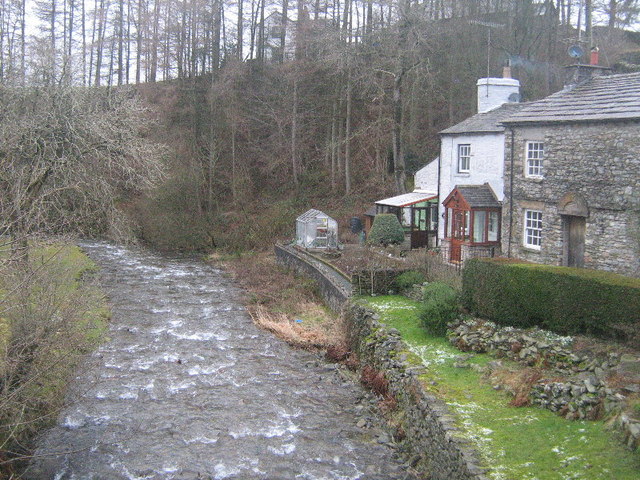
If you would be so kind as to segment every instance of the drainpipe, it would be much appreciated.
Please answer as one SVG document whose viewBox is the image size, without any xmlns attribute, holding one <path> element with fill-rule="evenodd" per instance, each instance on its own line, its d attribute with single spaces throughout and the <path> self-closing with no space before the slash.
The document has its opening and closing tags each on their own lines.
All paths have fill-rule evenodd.
<svg viewBox="0 0 640 480">
<path fill-rule="evenodd" d="M 437 229 L 436 230 L 436 247 L 440 246 L 439 245 L 439 229 L 441 218 L 439 211 L 440 205 L 440 193 L 441 165 L 442 147 L 440 153 L 438 156 L 438 163 L 437 186 L 437 200 L 436 219 L 437 223 L 436 224 Z"/>
<path fill-rule="evenodd" d="M 514 209 L 513 202 L 513 195 L 514 173 L 514 149 L 515 143 L 514 138 L 515 136 L 513 128 L 509 127 L 510 134 L 511 138 L 510 159 L 510 176 L 509 209 L 509 226 L 508 249 L 507 256 L 511 259 L 512 232 L 513 224 L 513 213 Z"/>
</svg>

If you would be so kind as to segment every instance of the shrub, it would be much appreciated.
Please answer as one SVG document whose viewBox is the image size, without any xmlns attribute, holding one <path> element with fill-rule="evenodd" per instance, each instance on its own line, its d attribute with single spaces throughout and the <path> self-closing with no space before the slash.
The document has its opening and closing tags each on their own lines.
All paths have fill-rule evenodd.
<svg viewBox="0 0 640 480">
<path fill-rule="evenodd" d="M 413 271 L 408 271 L 401 274 L 396 277 L 395 282 L 396 286 L 399 291 L 404 291 L 409 289 L 413 287 L 413 285 L 419 285 L 424 283 L 426 279 L 424 275 L 420 272 L 411 270 Z"/>
<path fill-rule="evenodd" d="M 404 231 L 397 217 L 392 214 L 380 214 L 376 215 L 367 240 L 367 243 L 373 245 L 381 245 L 386 246 L 392 244 L 401 244 L 404 240 Z"/>
<path fill-rule="evenodd" d="M 424 287 L 424 302 L 420 314 L 420 318 L 425 329 L 432 334 L 442 336 L 446 334 L 447 324 L 456 318 L 459 312 L 458 303 L 458 296 L 455 290 L 451 287 L 443 283 L 434 282 Z"/>
<path fill-rule="evenodd" d="M 603 337 L 617 336 L 630 341 L 629 335 L 634 335 L 640 322 L 640 280 L 607 272 L 592 270 L 534 264 L 514 263 L 498 259 L 472 259 L 467 262 L 463 274 L 462 304 L 474 313 L 499 323 L 527 328 L 537 326 L 563 334 L 587 333 Z"/>
</svg>

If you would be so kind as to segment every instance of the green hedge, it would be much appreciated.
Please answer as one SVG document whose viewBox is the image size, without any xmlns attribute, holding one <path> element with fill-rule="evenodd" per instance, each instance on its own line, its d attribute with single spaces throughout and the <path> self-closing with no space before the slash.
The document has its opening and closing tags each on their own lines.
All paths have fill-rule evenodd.
<svg viewBox="0 0 640 480">
<path fill-rule="evenodd" d="M 423 290 L 424 299 L 422 307 L 419 314 L 423 327 L 431 334 L 439 336 L 443 336 L 446 334 L 447 324 L 455 319 L 459 314 L 458 294 L 453 288 L 446 284 L 438 282 L 433 282 L 425 286 Z"/>
<path fill-rule="evenodd" d="M 602 271 L 513 262 L 503 259 L 472 259 L 466 263 L 463 273 L 463 286 L 461 300 L 464 306 L 475 314 L 503 324 L 526 328 L 536 326 L 564 334 L 586 333 L 604 337 L 617 337 L 632 341 L 640 325 L 640 280 Z"/>
<path fill-rule="evenodd" d="M 423 284 L 426 280 L 425 275 L 419 271 L 411 270 L 403 273 L 397 276 L 395 280 L 395 284 L 398 290 L 402 292 L 411 289 L 415 285 L 419 285 Z"/>
<path fill-rule="evenodd" d="M 377 214 L 375 218 L 367 239 L 367 244 L 378 245 L 382 245 L 386 246 L 392 244 L 401 244 L 404 240 L 404 231 L 397 217 L 392 214 Z"/>
</svg>

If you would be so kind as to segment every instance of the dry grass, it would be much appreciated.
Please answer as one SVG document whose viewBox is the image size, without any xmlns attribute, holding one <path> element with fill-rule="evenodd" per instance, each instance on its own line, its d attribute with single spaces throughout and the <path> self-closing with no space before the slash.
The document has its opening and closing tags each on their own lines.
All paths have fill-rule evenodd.
<svg viewBox="0 0 640 480">
<path fill-rule="evenodd" d="M 220 256 L 210 258 L 213 262 L 221 264 L 231 273 L 238 284 L 247 292 L 244 301 L 253 320 L 258 326 L 273 333 L 294 346 L 312 349 L 326 349 L 330 347 L 339 350 L 345 349 L 345 330 L 342 320 L 326 308 L 317 294 L 313 281 L 296 275 L 276 265 L 273 253 L 263 252 L 244 256 L 224 258 Z"/>
<path fill-rule="evenodd" d="M 533 386 L 543 377 L 542 372 L 538 369 L 531 368 L 515 369 L 509 369 L 505 368 L 494 371 L 490 374 L 490 382 L 494 385 L 498 385 L 503 388 L 513 396 L 510 405 L 518 407 L 529 405 L 530 401 L 529 395 Z"/>
<path fill-rule="evenodd" d="M 326 331 L 320 328 L 309 328 L 297 323 L 286 314 L 269 312 L 266 307 L 259 305 L 248 309 L 254 323 L 264 329 L 273 333 L 290 344 L 298 347 L 307 348 L 323 348 L 331 344 L 331 340 Z"/>
</svg>

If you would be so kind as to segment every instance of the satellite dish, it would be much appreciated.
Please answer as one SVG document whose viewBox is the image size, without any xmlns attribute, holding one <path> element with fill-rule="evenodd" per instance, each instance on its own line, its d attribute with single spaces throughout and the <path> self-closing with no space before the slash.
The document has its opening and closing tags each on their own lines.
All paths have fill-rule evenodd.
<svg viewBox="0 0 640 480">
<path fill-rule="evenodd" d="M 512 93 L 508 96 L 508 102 L 513 103 L 519 103 L 521 99 L 521 97 L 519 93 L 514 93 L 516 92 Z"/>
<path fill-rule="evenodd" d="M 568 48 L 568 55 L 573 58 L 581 58 L 584 54 L 584 50 L 578 45 L 574 45 Z"/>
</svg>

